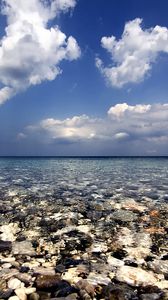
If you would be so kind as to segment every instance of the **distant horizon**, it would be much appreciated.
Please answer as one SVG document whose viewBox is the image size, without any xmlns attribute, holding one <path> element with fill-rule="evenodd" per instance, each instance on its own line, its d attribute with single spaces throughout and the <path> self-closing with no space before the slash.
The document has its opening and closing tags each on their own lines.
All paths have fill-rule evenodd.
<svg viewBox="0 0 168 300">
<path fill-rule="evenodd" d="M 168 154 L 167 156 L 160 156 L 162 155 L 154 156 L 141 156 L 143 155 L 135 156 L 128 155 L 122 156 L 123 155 L 117 156 L 118 155 L 114 156 L 115 155 L 111 156 L 107 156 L 109 155 L 103 156 L 96 155 L 94 156 L 82 156 L 84 155 L 75 156 L 77 155 L 73 156 L 50 156 L 34 155 L 30 155 L 28 156 L 24 155 L 20 156 L 14 155 L 16 156 L 0 156 L 0 158 L 168 158 Z"/>
</svg>

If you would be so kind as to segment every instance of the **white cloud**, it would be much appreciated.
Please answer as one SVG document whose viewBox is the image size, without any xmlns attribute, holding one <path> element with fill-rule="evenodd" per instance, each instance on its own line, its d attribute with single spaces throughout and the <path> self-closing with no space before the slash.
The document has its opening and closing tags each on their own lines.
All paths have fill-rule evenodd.
<svg viewBox="0 0 168 300">
<path fill-rule="evenodd" d="M 13 96 L 14 96 L 15 92 L 13 89 L 14 88 L 6 87 L 8 86 L 4 87 L 1 89 L 0 90 L 0 105 L 7 101 L 8 100 Z"/>
<path fill-rule="evenodd" d="M 41 144 L 71 144 L 77 143 L 78 145 L 77 150 L 80 144 L 88 149 L 96 149 L 94 153 L 98 153 L 99 149 L 110 149 L 108 155 L 116 154 L 121 153 L 124 155 L 135 154 L 150 154 L 154 149 L 156 154 L 162 153 L 167 153 L 168 145 L 168 134 L 167 130 L 168 126 L 168 104 L 146 104 L 129 105 L 126 103 L 122 103 L 112 106 L 108 111 L 106 117 L 102 119 L 90 117 L 86 115 L 76 116 L 62 120 L 55 118 L 50 118 L 42 120 L 37 124 L 29 126 L 22 132 L 28 139 L 33 138 Z M 66 150 L 68 154 L 68 148 Z"/>
<path fill-rule="evenodd" d="M 7 26 L 5 29 L 6 34 L 4 35 L 0 41 L 0 81 L 3 87 L 0 91 L 0 104 L 1 104 L 20 91 L 25 89 L 32 85 L 40 84 L 43 80 L 54 80 L 61 71 L 58 64 L 63 60 L 76 60 L 80 55 L 80 49 L 75 39 L 71 36 L 67 38 L 65 34 L 60 30 L 58 26 L 48 28 L 48 21 L 56 17 L 61 12 L 65 12 L 69 9 L 75 8 L 76 0 L 51 0 L 50 2 L 37 0 L 21 1 L 23 0 L 3 0 L 2 12 L 7 18 Z"/>
<path fill-rule="evenodd" d="M 33 126 L 29 126 L 28 129 L 32 131 L 42 131 L 47 134 L 47 135 L 51 140 L 58 139 L 64 139 L 76 141 L 83 139 L 91 139 L 95 137 L 95 130 L 94 128 L 96 120 L 92 119 L 85 115 L 80 115 L 82 116 L 76 116 L 62 120 L 50 118 L 42 120 L 38 125 Z"/>
<path fill-rule="evenodd" d="M 132 21 L 126 23 L 121 39 L 117 40 L 114 36 L 108 37 L 102 37 L 101 42 L 102 47 L 107 50 L 110 54 L 112 60 L 112 64 L 107 67 L 104 66 L 102 61 L 100 58 L 96 58 L 96 65 L 103 75 L 111 85 L 119 88 L 128 83 L 137 83 L 143 80 L 148 73 L 160 52 L 168 53 L 168 28 L 159 26 L 158 25 L 153 28 L 145 29 L 143 31 L 142 24 L 142 19 L 137 18 Z"/>
<path fill-rule="evenodd" d="M 130 136 L 129 135 L 129 134 L 125 132 L 119 132 L 114 135 L 115 138 L 121 140 L 119 139 L 124 139 Z"/>
<path fill-rule="evenodd" d="M 122 117 L 126 112 L 130 112 L 138 114 L 142 114 L 147 112 L 151 109 L 151 105 L 144 105 L 140 104 L 133 106 L 129 105 L 126 103 L 122 103 L 120 104 L 116 104 L 116 105 L 111 107 L 108 111 L 108 115 L 110 116 L 114 116 L 118 118 Z"/>
</svg>

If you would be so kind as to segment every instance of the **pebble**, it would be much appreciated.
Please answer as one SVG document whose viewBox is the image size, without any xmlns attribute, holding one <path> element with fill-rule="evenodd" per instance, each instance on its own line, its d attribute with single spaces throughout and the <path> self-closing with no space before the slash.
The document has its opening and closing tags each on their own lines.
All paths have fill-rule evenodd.
<svg viewBox="0 0 168 300">
<path fill-rule="evenodd" d="M 13 289 L 13 290 L 17 289 L 21 287 L 21 281 L 19 279 L 15 278 L 11 278 L 8 282 L 8 287 L 9 289 Z"/>
<path fill-rule="evenodd" d="M 146 271 L 140 268 L 138 268 L 127 266 L 123 266 L 119 268 L 116 273 L 116 279 L 119 281 L 124 282 L 132 286 L 142 286 L 155 285 L 157 281 L 157 280 L 153 273 L 149 271 Z"/>
<path fill-rule="evenodd" d="M 21 299 L 17 296 L 13 296 L 8 299 L 10 300 L 19 300 Z"/>
<path fill-rule="evenodd" d="M 27 296 L 25 292 L 25 289 L 23 288 L 19 288 L 15 290 L 15 294 L 17 295 L 20 300 L 27 300 Z"/>
<path fill-rule="evenodd" d="M 23 241 L 19 242 L 14 242 L 12 245 L 12 251 L 13 255 L 22 255 L 35 256 L 36 254 L 36 253 L 33 247 L 31 242 L 29 241 Z"/>
</svg>

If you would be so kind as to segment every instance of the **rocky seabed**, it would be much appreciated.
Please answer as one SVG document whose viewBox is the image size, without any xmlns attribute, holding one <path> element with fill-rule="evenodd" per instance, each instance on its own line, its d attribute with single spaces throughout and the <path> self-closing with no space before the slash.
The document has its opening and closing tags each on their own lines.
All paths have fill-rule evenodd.
<svg viewBox="0 0 168 300">
<path fill-rule="evenodd" d="M 123 200 L 109 193 L 103 200 L 95 196 L 90 200 L 86 201 L 80 196 L 59 198 L 55 200 L 35 199 L 11 195 L 2 201 L 0 207 L 0 299 L 19 300 L 38 300 L 51 299 L 59 300 L 94 299 L 127 300 L 132 299 L 151 300 L 168 299 L 168 246 L 167 233 L 168 229 L 167 212 L 168 204 L 166 198 L 161 204 L 145 195 L 140 201 L 127 197 Z"/>
</svg>

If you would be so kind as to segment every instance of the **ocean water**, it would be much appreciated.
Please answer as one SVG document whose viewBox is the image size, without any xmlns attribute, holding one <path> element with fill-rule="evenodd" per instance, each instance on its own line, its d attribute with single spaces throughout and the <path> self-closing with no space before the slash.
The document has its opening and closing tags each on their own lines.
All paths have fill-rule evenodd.
<svg viewBox="0 0 168 300">
<path fill-rule="evenodd" d="M 105 158 L 101 157 L 89 158 L 30 158 L 0 158 L 0 259 L 10 260 L 12 254 L 17 262 L 17 266 L 25 266 L 31 279 L 37 277 L 37 293 L 41 293 L 40 288 L 40 279 L 43 288 L 43 280 L 38 274 L 44 274 L 51 271 L 54 277 L 56 272 L 60 274 L 60 286 L 58 290 L 51 289 L 50 293 L 51 299 L 58 297 L 63 297 L 74 291 L 74 285 L 78 284 L 78 280 L 88 279 L 83 283 L 99 288 L 92 288 L 94 299 L 112 299 L 109 295 L 109 291 L 120 292 L 122 299 L 152 299 L 157 292 L 155 299 L 160 299 L 168 285 L 168 241 L 167 237 L 168 229 L 168 158 Z M 0 277 L 6 276 L 7 273 L 15 272 L 15 265 L 5 264 L 0 269 Z M 86 292 L 81 287 L 82 291 L 77 290 L 78 299 L 84 299 L 81 293 Z M 48 276 L 45 284 L 47 289 L 51 285 L 47 282 L 52 277 Z M 145 298 L 140 295 L 151 293 Z M 86 299 L 91 299 L 89 295 Z"/>
<path fill-rule="evenodd" d="M 59 197 L 67 198 L 77 196 L 83 197 L 85 201 L 93 199 L 99 199 L 104 200 L 115 195 L 122 199 L 129 197 L 139 200 L 146 196 L 158 202 L 167 201 L 168 195 L 168 158 L 117 158 L 111 157 L 105 158 L 101 157 L 83 158 L 30 158 L 0 158 L 0 193 L 1 199 L 8 197 L 19 196 L 30 196 L 43 198 L 53 200 Z"/>
</svg>

